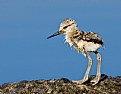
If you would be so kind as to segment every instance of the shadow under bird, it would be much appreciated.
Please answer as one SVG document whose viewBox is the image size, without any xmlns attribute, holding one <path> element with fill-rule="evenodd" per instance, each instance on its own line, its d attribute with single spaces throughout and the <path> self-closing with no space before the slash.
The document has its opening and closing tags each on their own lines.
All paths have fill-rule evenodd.
<svg viewBox="0 0 121 94">
<path fill-rule="evenodd" d="M 92 80 L 90 81 L 94 84 L 91 85 L 94 85 L 98 83 L 100 79 L 101 76 L 100 69 L 102 61 L 102 59 L 101 55 L 97 50 L 102 47 L 103 47 L 103 42 L 101 38 L 97 33 L 91 32 L 86 32 L 78 29 L 77 23 L 72 19 L 71 18 L 68 18 L 64 19 L 60 25 L 59 31 L 58 31 L 50 36 L 46 38 L 48 39 L 61 34 L 65 34 L 65 40 L 68 44 L 69 42 L 69 45 L 74 47 L 78 52 L 80 52 L 85 55 L 88 59 L 88 67 L 85 74 L 83 79 L 82 80 L 74 81 L 72 82 L 76 82 L 78 84 L 82 84 L 88 80 L 88 76 L 92 65 L 92 59 L 89 53 L 92 52 L 96 54 L 97 60 L 98 61 L 97 72 L 96 77 Z"/>
</svg>

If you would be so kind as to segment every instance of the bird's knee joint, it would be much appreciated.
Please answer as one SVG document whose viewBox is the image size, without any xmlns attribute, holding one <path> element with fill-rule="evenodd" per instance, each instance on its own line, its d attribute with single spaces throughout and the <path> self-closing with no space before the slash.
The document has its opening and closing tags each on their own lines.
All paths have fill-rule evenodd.
<svg viewBox="0 0 121 94">
<path fill-rule="evenodd" d="M 89 62 L 90 67 L 92 64 L 92 59 L 90 57 Z"/>
<path fill-rule="evenodd" d="M 97 54 L 97 59 L 100 60 L 101 60 L 101 54 L 97 53 L 96 56 Z"/>
<path fill-rule="evenodd" d="M 91 57 L 87 58 L 90 59 L 88 60 L 92 62 L 92 58 Z"/>
</svg>

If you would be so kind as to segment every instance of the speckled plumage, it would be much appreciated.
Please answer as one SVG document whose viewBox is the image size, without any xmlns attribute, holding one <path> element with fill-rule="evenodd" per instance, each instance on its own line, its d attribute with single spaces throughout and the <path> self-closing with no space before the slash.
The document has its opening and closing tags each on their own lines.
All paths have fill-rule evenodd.
<svg viewBox="0 0 121 94">
<path fill-rule="evenodd" d="M 101 38 L 97 33 L 91 32 L 86 32 L 78 29 L 77 23 L 72 19 L 70 18 L 66 18 L 68 19 L 63 20 L 61 24 L 60 25 L 59 31 L 48 37 L 49 38 L 62 34 L 65 34 L 65 40 L 68 44 L 69 42 L 69 45 L 74 47 L 77 51 L 83 53 L 86 57 L 87 55 L 88 61 L 89 59 L 89 64 L 87 70 L 83 79 L 79 81 L 75 81 L 80 84 L 81 84 L 88 80 L 88 76 L 90 69 L 92 65 L 92 59 L 90 55 L 89 54 L 90 52 L 94 52 L 96 54 L 98 62 L 97 74 L 95 79 L 90 82 L 94 82 L 93 86 L 94 85 L 97 84 L 100 78 L 100 70 L 101 62 L 102 58 L 101 60 L 101 55 L 96 51 L 103 46 L 103 42 Z"/>
<path fill-rule="evenodd" d="M 65 41 L 71 45 L 69 46 L 72 46 L 78 51 L 83 53 L 84 55 L 83 51 L 84 49 L 89 52 L 94 52 L 102 46 L 103 46 L 103 43 L 100 37 L 95 33 L 91 32 L 86 32 L 77 30 L 74 32 L 70 32 L 65 35 Z"/>
</svg>

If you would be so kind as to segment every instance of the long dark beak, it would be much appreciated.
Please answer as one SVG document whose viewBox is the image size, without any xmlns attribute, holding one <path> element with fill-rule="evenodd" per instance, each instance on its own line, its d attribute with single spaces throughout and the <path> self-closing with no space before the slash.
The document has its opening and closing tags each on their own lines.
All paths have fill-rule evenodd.
<svg viewBox="0 0 121 94">
<path fill-rule="evenodd" d="M 62 34 L 61 31 L 57 31 L 57 32 L 46 38 L 48 39 L 58 35 Z"/>
</svg>

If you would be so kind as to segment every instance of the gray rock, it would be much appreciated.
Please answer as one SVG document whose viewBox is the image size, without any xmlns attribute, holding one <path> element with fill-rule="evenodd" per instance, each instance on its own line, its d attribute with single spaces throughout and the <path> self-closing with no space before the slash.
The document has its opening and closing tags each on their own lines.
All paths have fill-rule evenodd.
<svg viewBox="0 0 121 94">
<path fill-rule="evenodd" d="M 88 81 L 81 85 L 79 85 L 65 78 L 58 79 L 42 80 L 38 80 L 26 81 L 26 80 L 19 82 L 10 83 L 4 84 L 0 86 L 0 94 L 121 94 L 121 76 L 114 77 L 103 75 L 102 74 L 100 82 L 96 85 L 95 86 L 91 85 L 90 80 L 91 80 L 95 77 L 93 76 L 91 76 Z"/>
</svg>

